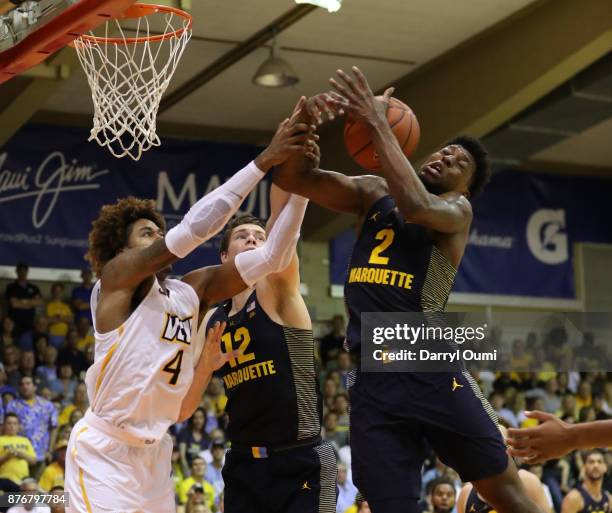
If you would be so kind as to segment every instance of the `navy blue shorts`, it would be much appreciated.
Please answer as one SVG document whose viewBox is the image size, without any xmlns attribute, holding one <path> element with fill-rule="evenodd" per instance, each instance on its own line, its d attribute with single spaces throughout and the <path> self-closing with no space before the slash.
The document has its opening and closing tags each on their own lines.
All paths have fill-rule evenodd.
<svg viewBox="0 0 612 513">
<path fill-rule="evenodd" d="M 224 495 L 224 513 L 335 513 L 337 466 L 336 455 L 332 445 L 324 441 L 315 446 L 296 448 L 272 454 L 265 458 L 254 458 L 246 452 L 233 449 L 228 451 L 222 473 L 225 482 Z"/>
<path fill-rule="evenodd" d="M 426 440 L 444 463 L 457 471 L 463 481 L 474 481 L 500 474 L 506 470 L 508 462 L 505 445 L 497 426 L 497 416 L 469 374 L 457 371 L 456 373 L 359 373 L 355 384 L 349 390 L 351 403 L 350 420 L 350 435 L 353 481 L 368 501 L 377 499 L 408 498 L 418 499 L 421 491 L 421 476 Z"/>
</svg>

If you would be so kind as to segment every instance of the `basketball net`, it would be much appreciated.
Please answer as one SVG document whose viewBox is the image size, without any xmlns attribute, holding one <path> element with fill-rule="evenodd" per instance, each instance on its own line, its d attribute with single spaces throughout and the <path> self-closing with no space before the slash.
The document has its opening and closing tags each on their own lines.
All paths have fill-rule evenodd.
<svg viewBox="0 0 612 513">
<path fill-rule="evenodd" d="M 135 28 L 123 29 L 119 23 L 119 19 L 109 19 L 103 27 L 104 37 L 96 36 L 92 33 L 80 36 L 73 43 L 91 88 L 94 107 L 94 118 L 89 140 L 95 140 L 102 146 L 106 146 L 114 156 L 119 158 L 127 156 L 138 162 L 144 152 L 155 146 L 160 146 L 160 140 L 156 132 L 156 117 L 161 99 L 173 75 L 191 34 L 191 15 L 174 8 L 136 3 L 123 15 L 121 19 L 133 19 L 136 23 Z M 164 31 L 153 34 L 149 23 L 155 18 L 162 21 Z M 126 37 L 127 30 L 134 33 L 133 37 Z"/>
</svg>

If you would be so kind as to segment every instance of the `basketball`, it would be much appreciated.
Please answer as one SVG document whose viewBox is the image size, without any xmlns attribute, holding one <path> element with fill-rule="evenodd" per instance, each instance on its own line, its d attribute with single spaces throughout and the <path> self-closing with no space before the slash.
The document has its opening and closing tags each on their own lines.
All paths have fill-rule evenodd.
<svg viewBox="0 0 612 513">
<path fill-rule="evenodd" d="M 372 171 L 379 171 L 381 166 L 370 135 L 370 128 L 364 123 L 353 119 L 349 117 L 344 127 L 344 138 L 345 146 L 349 154 L 359 166 Z M 418 121 L 414 113 L 406 104 L 395 98 L 390 98 L 390 103 L 387 112 L 387 118 L 392 130 L 400 145 L 404 154 L 409 157 L 413 154 L 418 145 L 420 137 L 420 129 Z M 383 98 L 379 95 L 378 100 Z"/>
</svg>

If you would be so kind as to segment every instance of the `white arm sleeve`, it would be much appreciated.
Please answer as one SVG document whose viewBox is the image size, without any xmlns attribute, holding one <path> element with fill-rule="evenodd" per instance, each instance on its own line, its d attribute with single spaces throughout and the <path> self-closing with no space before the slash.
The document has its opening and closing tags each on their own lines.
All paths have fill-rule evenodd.
<svg viewBox="0 0 612 513">
<path fill-rule="evenodd" d="M 244 168 L 236 173 L 226 182 L 196 202 L 190 209 L 178 225 L 168 231 L 165 238 L 166 245 L 170 252 L 182 259 L 200 245 L 217 234 L 235 213 L 245 198 L 265 175 L 263 171 L 259 170 L 253 161 Z"/>
<path fill-rule="evenodd" d="M 240 275 L 247 286 L 251 287 L 258 281 L 268 275 L 284 270 L 290 264 L 300 233 L 300 229 L 308 202 L 306 198 L 293 194 L 282 210 L 271 231 L 265 244 L 256 249 L 238 254 L 235 258 L 235 265 Z"/>
</svg>

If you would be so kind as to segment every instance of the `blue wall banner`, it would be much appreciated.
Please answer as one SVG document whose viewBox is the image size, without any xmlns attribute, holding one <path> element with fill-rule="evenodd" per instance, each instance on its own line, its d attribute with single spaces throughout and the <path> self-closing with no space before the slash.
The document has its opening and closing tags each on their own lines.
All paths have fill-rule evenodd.
<svg viewBox="0 0 612 513">
<path fill-rule="evenodd" d="M 612 195 L 612 180 L 563 176 L 542 175 L 506 170 L 495 175 L 483 194 L 473 202 L 474 216 L 468 245 L 452 291 L 469 293 L 567 299 L 575 298 L 572 256 L 572 245 L 576 242 L 612 243 L 612 217 L 609 206 Z M 352 246 L 354 235 L 346 232 L 330 243 L 330 277 L 333 284 L 343 284 L 347 268 L 346 245 Z"/>
<path fill-rule="evenodd" d="M 0 151 L 0 265 L 13 265 L 21 259 L 34 267 L 77 269 L 84 267 L 88 233 L 102 206 L 128 196 L 154 199 L 170 226 L 176 224 L 195 201 L 222 183 L 256 156 L 261 150 L 254 146 L 165 139 L 161 148 L 149 151 L 139 162 L 117 159 L 94 143 L 87 142 L 88 131 L 84 129 L 30 125 L 20 130 Z M 194 268 L 219 262 L 216 242 L 211 241 L 174 266 L 176 273 L 183 273 Z M 262 182 L 244 202 L 241 210 L 265 218 L 268 214 L 268 183 Z"/>
</svg>

